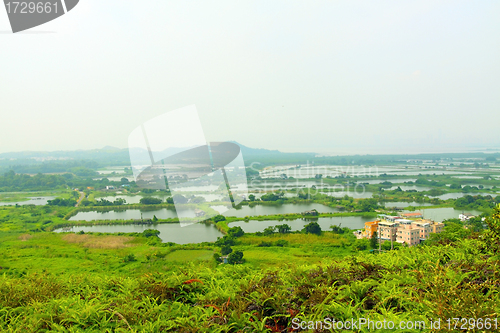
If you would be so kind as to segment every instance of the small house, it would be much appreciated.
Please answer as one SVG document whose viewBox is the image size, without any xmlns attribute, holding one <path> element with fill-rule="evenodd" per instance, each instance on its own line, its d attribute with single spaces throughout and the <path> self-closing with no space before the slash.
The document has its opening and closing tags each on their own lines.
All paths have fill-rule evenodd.
<svg viewBox="0 0 500 333">
<path fill-rule="evenodd" d="M 309 210 L 311 211 L 306 211 L 302 213 L 302 215 L 311 216 L 318 216 L 318 214 L 319 214 L 317 210 Z"/>
<path fill-rule="evenodd" d="M 195 209 L 195 216 L 197 217 L 201 217 L 205 215 L 206 214 L 203 210 L 197 209 Z"/>
</svg>

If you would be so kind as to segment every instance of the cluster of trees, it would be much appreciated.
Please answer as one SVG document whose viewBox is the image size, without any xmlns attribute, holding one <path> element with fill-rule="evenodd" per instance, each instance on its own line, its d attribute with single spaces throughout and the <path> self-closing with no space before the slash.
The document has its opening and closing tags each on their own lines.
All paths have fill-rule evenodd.
<svg viewBox="0 0 500 333">
<path fill-rule="evenodd" d="M 64 186 L 67 182 L 67 176 L 61 175 L 47 175 L 39 174 L 32 176 L 25 174 L 17 174 L 12 170 L 7 172 L 2 176 L 0 176 L 0 192 L 30 191 L 34 191 L 49 190 L 59 188 Z"/>
<path fill-rule="evenodd" d="M 270 226 L 266 228 L 261 232 L 254 233 L 258 236 L 268 236 L 272 235 L 276 233 L 284 234 L 292 232 L 291 231 L 291 227 L 287 224 L 280 224 L 282 225 Z M 313 221 L 306 225 L 305 225 L 301 232 L 306 233 L 312 234 L 321 235 L 322 231 L 321 227 L 320 226 L 316 221 Z"/>
<path fill-rule="evenodd" d="M 291 227 L 287 224 L 281 224 L 283 225 L 270 226 L 266 228 L 261 232 L 256 232 L 256 235 L 259 236 L 267 236 L 272 235 L 277 232 L 283 234 L 285 234 L 291 232 Z"/>
<path fill-rule="evenodd" d="M 221 257 L 222 256 L 228 255 L 227 263 L 232 264 L 239 264 L 244 262 L 243 255 L 243 251 L 233 251 L 232 246 L 234 246 L 236 242 L 236 238 L 241 237 L 245 234 L 241 227 L 233 227 L 228 230 L 227 234 L 221 238 L 219 237 L 215 244 L 221 248 L 221 253 L 215 253 L 214 256 L 215 262 L 222 263 L 223 261 Z"/>
<path fill-rule="evenodd" d="M 117 206 L 121 205 L 126 204 L 126 200 L 121 198 L 118 198 L 113 201 L 108 201 L 110 200 L 104 199 L 96 200 L 95 203 L 93 203 L 87 200 L 82 200 L 82 205 L 87 206 L 93 205 L 94 206 Z"/>
<path fill-rule="evenodd" d="M 479 209 L 486 210 L 494 208 L 500 201 L 500 196 L 497 196 L 494 198 L 490 195 L 483 196 L 479 195 L 476 196 L 466 195 L 465 196 L 457 199 L 455 201 L 454 207 L 458 209 Z"/>
<path fill-rule="evenodd" d="M 163 202 L 162 199 L 154 197 L 142 197 L 139 202 L 142 204 L 147 205 L 153 205 L 160 204 Z"/>
<path fill-rule="evenodd" d="M 428 180 L 424 178 L 418 178 L 415 182 L 415 184 L 427 186 L 431 186 L 442 187 L 446 186 L 446 183 L 441 181 L 429 180 Z M 413 182 L 409 181 L 408 184 L 410 184 Z"/>
<path fill-rule="evenodd" d="M 45 174 L 40 173 L 33 176 L 26 174 L 16 174 L 12 169 L 0 176 L 0 192 L 35 191 L 43 191 L 64 188 L 75 188 L 86 189 L 88 186 L 96 189 L 104 189 L 106 186 L 111 185 L 118 187 L 124 184 L 127 184 L 128 188 L 133 190 L 137 189 L 135 182 L 130 182 L 125 178 L 117 182 L 111 181 L 107 178 L 104 178 L 95 180 L 90 177 L 95 177 L 94 171 L 88 172 L 80 167 L 74 169 L 74 173 L 67 173 L 59 175 Z"/>
<path fill-rule="evenodd" d="M 265 201 L 277 201 L 283 198 L 284 194 L 283 192 L 279 192 L 277 193 L 268 193 L 261 196 L 260 200 Z"/>
<path fill-rule="evenodd" d="M 48 200 L 48 205 L 55 206 L 71 207 L 76 205 L 77 201 L 76 200 L 71 198 L 69 199 L 60 198 L 56 198 L 52 200 Z"/>
</svg>

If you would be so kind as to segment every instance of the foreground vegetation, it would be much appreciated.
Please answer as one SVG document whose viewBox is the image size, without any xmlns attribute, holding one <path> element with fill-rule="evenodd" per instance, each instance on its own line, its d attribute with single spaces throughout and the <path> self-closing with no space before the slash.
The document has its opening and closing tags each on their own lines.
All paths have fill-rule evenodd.
<svg viewBox="0 0 500 333">
<path fill-rule="evenodd" d="M 39 332 L 50 331 L 73 332 L 289 332 L 294 331 L 293 320 L 306 322 L 333 318 L 340 320 L 367 318 L 374 320 L 422 320 L 454 318 L 497 318 L 500 309 L 500 275 L 498 251 L 500 247 L 500 207 L 488 221 L 489 229 L 478 233 L 450 224 L 445 233 L 434 238 L 426 245 L 378 254 L 358 250 L 348 236 L 325 231 L 321 235 L 299 234 L 245 235 L 238 237 L 233 249 L 243 251 L 246 261 L 239 265 L 219 265 L 211 258 L 219 249 L 215 244 L 179 245 L 160 244 L 150 237 L 111 236 L 103 235 L 2 232 L 0 263 L 3 275 L 0 279 L 0 328 L 6 332 Z M 287 241 L 284 246 L 273 246 L 279 240 Z M 263 242 L 271 246 L 258 246 Z"/>
</svg>

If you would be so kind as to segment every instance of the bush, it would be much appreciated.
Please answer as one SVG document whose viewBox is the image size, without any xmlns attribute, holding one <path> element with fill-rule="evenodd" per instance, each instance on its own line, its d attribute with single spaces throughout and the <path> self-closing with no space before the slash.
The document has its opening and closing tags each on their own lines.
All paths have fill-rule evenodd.
<svg viewBox="0 0 500 333">
<path fill-rule="evenodd" d="M 124 262 L 130 262 L 137 261 L 137 260 L 134 254 L 132 253 L 124 257 Z"/>
<path fill-rule="evenodd" d="M 358 239 L 354 242 L 353 246 L 355 249 L 360 250 L 366 250 L 368 248 L 369 242 L 367 239 Z"/>
<path fill-rule="evenodd" d="M 282 239 L 277 241 L 273 244 L 276 246 L 280 247 L 284 247 L 289 245 L 289 242 L 285 240 Z"/>
<path fill-rule="evenodd" d="M 145 237 L 157 237 L 160 233 L 160 231 L 155 229 L 147 229 L 143 231 L 142 234 Z"/>
</svg>

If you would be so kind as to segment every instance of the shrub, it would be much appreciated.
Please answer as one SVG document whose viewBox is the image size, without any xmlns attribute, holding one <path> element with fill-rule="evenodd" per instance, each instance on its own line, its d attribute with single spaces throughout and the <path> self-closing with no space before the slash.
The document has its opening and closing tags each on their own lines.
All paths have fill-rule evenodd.
<svg viewBox="0 0 500 333">
<path fill-rule="evenodd" d="M 132 262 L 137 260 L 134 254 L 132 253 L 124 257 L 124 262 Z"/>
<path fill-rule="evenodd" d="M 284 247 L 289 245 L 289 242 L 285 240 L 281 239 L 279 240 L 278 240 L 273 244 L 276 246 L 280 247 Z"/>
<path fill-rule="evenodd" d="M 143 231 L 142 234 L 145 237 L 157 237 L 160 233 L 160 231 L 155 229 L 147 229 Z"/>
</svg>

